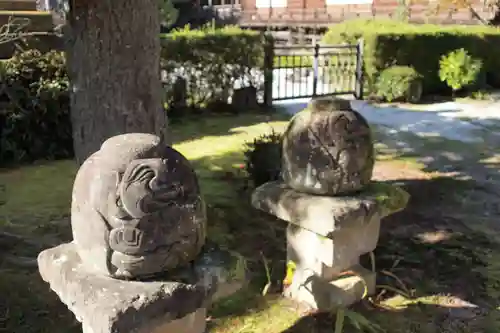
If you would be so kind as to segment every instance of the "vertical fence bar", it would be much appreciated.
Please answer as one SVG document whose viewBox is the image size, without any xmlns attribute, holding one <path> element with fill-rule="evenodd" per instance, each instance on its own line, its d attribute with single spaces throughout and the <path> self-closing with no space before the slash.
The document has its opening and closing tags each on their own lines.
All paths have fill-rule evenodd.
<svg viewBox="0 0 500 333">
<path fill-rule="evenodd" d="M 288 98 L 294 98 L 295 96 L 295 82 L 293 78 L 294 72 L 293 74 L 294 68 L 295 52 L 294 54 L 292 50 L 292 55 L 287 55 L 286 60 L 286 67 L 287 67 L 285 71 L 285 97 Z M 289 70 L 292 73 L 291 78 L 292 76 L 291 85 L 291 96 L 288 95 L 288 88 L 289 84 L 288 80 L 289 74 L 288 75 Z"/>
<path fill-rule="evenodd" d="M 265 107 L 271 107 L 273 98 L 272 94 L 273 90 L 273 83 L 274 61 L 274 42 L 273 38 L 269 35 L 265 35 L 264 58 L 264 103 Z"/>
<path fill-rule="evenodd" d="M 313 94 L 312 92 L 313 97 L 316 97 L 317 93 L 318 75 L 318 62 L 320 45 L 317 43 L 316 43 L 314 48 L 313 63 Z"/>
<path fill-rule="evenodd" d="M 361 37 L 358 41 L 358 42 L 356 46 L 356 78 L 355 95 L 356 99 L 362 100 L 364 96 L 363 95 L 363 87 L 364 83 L 363 70 L 363 51 L 364 41 Z"/>
</svg>

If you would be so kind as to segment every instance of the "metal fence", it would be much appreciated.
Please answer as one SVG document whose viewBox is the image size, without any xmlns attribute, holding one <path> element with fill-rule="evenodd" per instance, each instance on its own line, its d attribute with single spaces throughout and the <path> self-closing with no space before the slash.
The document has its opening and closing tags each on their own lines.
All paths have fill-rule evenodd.
<svg viewBox="0 0 500 333">
<path fill-rule="evenodd" d="M 265 45 L 263 66 L 253 67 L 227 64 L 222 67 L 217 64 L 211 66 L 207 63 L 202 65 L 190 63 L 171 63 L 167 61 L 162 62 L 162 80 L 164 84 L 165 96 L 169 105 L 185 105 L 195 108 L 203 108 L 220 103 L 232 104 L 236 107 L 246 107 L 241 105 L 243 100 L 248 100 L 247 104 L 255 104 L 249 100 L 265 106 L 271 106 L 274 101 L 325 96 L 353 94 L 357 99 L 363 99 L 363 70 L 362 66 L 363 46 L 362 40 L 354 45 L 332 45 L 295 46 L 277 44 L 270 39 Z M 243 91 L 256 97 L 242 97 Z"/>
<path fill-rule="evenodd" d="M 273 45 L 266 50 L 265 65 L 265 78 L 264 99 L 266 104 L 270 105 L 272 101 L 310 97 L 352 94 L 358 99 L 363 99 L 363 72 L 362 67 L 363 43 L 361 39 L 356 45 L 339 45 L 329 46 L 317 44 L 313 46 L 299 46 Z"/>
</svg>

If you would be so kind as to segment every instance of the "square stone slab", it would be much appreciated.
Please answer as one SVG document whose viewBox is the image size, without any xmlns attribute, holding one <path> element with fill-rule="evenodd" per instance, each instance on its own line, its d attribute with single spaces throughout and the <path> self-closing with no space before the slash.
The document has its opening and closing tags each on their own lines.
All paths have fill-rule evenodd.
<svg viewBox="0 0 500 333">
<path fill-rule="evenodd" d="M 356 228 L 362 227 L 375 219 L 379 219 L 403 209 L 407 204 L 409 196 L 406 192 L 398 187 L 381 183 L 374 183 L 365 190 L 356 195 L 344 196 L 324 196 L 314 195 L 298 192 L 290 188 L 283 181 L 272 181 L 259 187 L 252 193 L 252 205 L 259 209 L 286 221 L 325 237 L 332 238 L 332 233 L 343 229 Z"/>
<path fill-rule="evenodd" d="M 68 243 L 44 251 L 38 256 L 39 271 L 44 281 L 48 282 L 53 290 L 75 315 L 82 324 L 85 333 L 187 333 L 202 333 L 205 328 L 205 307 L 208 296 L 207 289 L 202 286 L 168 281 L 158 281 L 148 282 L 119 280 L 104 276 L 96 275 L 84 269 L 73 243 Z"/>
</svg>

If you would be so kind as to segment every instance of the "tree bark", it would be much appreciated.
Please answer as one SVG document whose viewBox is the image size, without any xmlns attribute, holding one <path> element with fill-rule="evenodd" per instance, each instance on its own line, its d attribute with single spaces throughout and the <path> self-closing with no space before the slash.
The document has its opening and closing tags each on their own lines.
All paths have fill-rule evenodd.
<svg viewBox="0 0 500 333">
<path fill-rule="evenodd" d="M 80 164 L 90 155 L 99 149 L 101 144 L 108 138 L 119 134 L 137 132 L 157 134 L 166 140 L 167 119 L 162 104 L 160 73 L 160 22 L 158 0 L 72 0 L 68 17 L 70 32 L 67 48 L 68 70 L 72 87 L 71 98 L 71 113 L 76 161 Z"/>
</svg>

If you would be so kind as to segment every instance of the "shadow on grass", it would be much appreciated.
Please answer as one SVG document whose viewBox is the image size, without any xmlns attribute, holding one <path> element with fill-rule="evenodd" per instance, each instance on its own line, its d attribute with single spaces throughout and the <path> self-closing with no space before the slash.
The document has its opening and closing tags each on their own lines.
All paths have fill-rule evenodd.
<svg viewBox="0 0 500 333">
<path fill-rule="evenodd" d="M 485 314 L 474 308 L 456 308 L 424 303 L 408 304 L 404 309 L 390 311 L 381 309 L 370 310 L 366 307 L 362 305 L 358 305 L 353 310 L 361 314 L 378 328 L 371 330 L 360 330 L 354 323 L 346 317 L 342 333 L 381 332 L 428 333 L 459 333 L 480 332 L 489 333 L 498 332 L 498 328 L 500 324 L 500 317 L 497 313 Z M 279 333 L 333 333 L 335 325 L 335 315 L 326 313 L 315 313 L 301 317 L 291 326 Z"/>
</svg>

